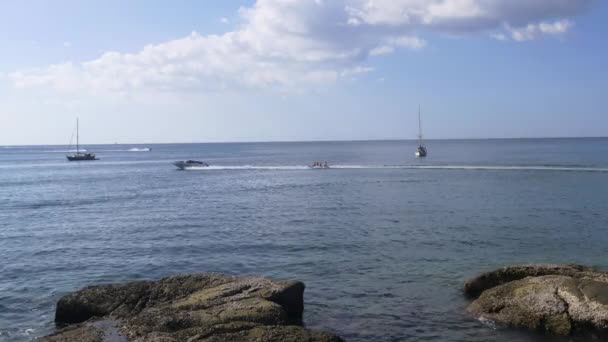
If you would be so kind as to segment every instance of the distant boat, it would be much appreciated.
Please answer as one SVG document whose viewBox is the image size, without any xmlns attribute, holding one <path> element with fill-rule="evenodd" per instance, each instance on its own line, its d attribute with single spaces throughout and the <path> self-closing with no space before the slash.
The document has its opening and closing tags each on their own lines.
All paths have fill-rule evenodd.
<svg viewBox="0 0 608 342">
<path fill-rule="evenodd" d="M 320 162 L 314 162 L 313 164 L 309 166 L 312 169 L 328 169 L 330 168 L 327 162 L 324 163 Z"/>
<path fill-rule="evenodd" d="M 209 164 L 208 164 L 204 162 L 192 160 L 187 160 L 185 161 L 177 161 L 172 164 L 179 168 L 177 169 L 184 170 L 190 168 L 194 168 L 209 167 Z"/>
<path fill-rule="evenodd" d="M 86 152 L 81 152 L 79 142 L 79 122 L 77 117 L 76 136 L 77 134 L 76 149 L 75 153 L 66 155 L 66 158 L 70 161 L 84 161 L 97 160 L 95 154 Z"/>
<path fill-rule="evenodd" d="M 418 143 L 418 147 L 415 153 L 416 157 L 420 158 L 422 157 L 426 157 L 427 155 L 427 150 L 425 146 L 423 144 L 422 136 L 421 121 L 420 106 L 419 109 L 418 116 L 419 126 Z"/>
</svg>

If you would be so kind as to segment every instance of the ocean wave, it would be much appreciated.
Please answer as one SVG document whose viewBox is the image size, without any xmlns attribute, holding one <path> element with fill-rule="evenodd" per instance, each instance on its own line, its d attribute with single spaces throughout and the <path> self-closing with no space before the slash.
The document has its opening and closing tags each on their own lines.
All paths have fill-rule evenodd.
<svg viewBox="0 0 608 342">
<path fill-rule="evenodd" d="M 24 328 L 20 329 L 18 328 L 15 328 L 11 329 L 0 329 L 0 340 L 5 337 L 12 339 L 18 337 L 24 337 L 31 338 L 34 334 L 36 330 L 32 328 Z"/>
<path fill-rule="evenodd" d="M 497 327 L 495 322 L 489 319 L 482 317 L 481 317 L 477 319 L 480 322 L 485 326 L 491 329 L 496 330 Z"/>
<path fill-rule="evenodd" d="M 37 163 L 9 164 L 0 164 L 0 169 L 12 169 L 35 168 L 73 168 L 75 164 L 81 167 L 87 167 L 96 168 L 113 165 L 141 165 L 145 164 L 149 165 L 160 164 L 169 164 L 172 160 L 125 160 L 109 161 L 102 159 L 94 162 L 76 163 L 71 163 L 66 160 L 62 160 L 62 162 Z"/>
</svg>

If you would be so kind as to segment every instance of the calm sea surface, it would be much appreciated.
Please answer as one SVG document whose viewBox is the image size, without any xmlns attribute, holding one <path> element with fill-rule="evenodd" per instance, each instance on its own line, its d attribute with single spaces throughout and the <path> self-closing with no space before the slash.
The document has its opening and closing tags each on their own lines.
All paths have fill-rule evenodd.
<svg viewBox="0 0 608 342">
<path fill-rule="evenodd" d="M 466 278 L 508 264 L 534 262 L 576 262 L 608 268 L 608 139 L 542 139 L 538 140 L 472 140 L 428 142 L 430 156 L 424 160 L 414 159 L 415 141 L 134 145 L 86 146 L 102 160 L 91 162 L 66 162 L 62 146 L 0 147 L 0 341 L 28 341 L 52 331 L 55 302 L 64 294 L 90 284 L 157 278 L 177 273 L 210 271 L 300 279 L 306 283 L 305 323 L 310 327 L 334 331 L 350 341 L 479 341 L 540 340 L 544 337 L 489 326 L 467 316 L 461 289 Z M 170 161 L 199 158 L 213 166 L 205 170 L 176 171 Z M 315 160 L 327 161 L 336 168 L 312 171 L 305 166 Z M 149 146 L 152 151 L 129 151 Z"/>
</svg>

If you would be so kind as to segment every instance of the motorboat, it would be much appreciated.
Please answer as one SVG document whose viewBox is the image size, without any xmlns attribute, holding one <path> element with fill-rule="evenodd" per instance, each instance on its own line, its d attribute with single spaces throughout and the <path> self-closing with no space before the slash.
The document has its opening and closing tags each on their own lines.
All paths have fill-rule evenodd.
<svg viewBox="0 0 608 342">
<path fill-rule="evenodd" d="M 209 167 L 209 164 L 208 164 L 204 162 L 193 160 L 187 160 L 183 161 L 177 161 L 173 163 L 178 169 L 183 170 L 190 168 L 196 168 Z"/>
<path fill-rule="evenodd" d="M 309 166 L 312 169 L 328 169 L 330 168 L 327 162 L 322 163 L 320 162 L 315 162 Z"/>
</svg>

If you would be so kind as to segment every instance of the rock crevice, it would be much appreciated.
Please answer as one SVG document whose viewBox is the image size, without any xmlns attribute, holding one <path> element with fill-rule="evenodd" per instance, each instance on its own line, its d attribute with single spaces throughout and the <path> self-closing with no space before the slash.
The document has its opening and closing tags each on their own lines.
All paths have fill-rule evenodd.
<svg viewBox="0 0 608 342">
<path fill-rule="evenodd" d="M 556 287 L 555 290 L 555 295 L 558 299 L 562 301 L 565 307 L 564 313 L 567 315 L 569 321 L 571 321 L 571 317 L 569 311 L 569 304 L 567 300 L 563 297 L 561 296 L 559 287 Z"/>
</svg>

